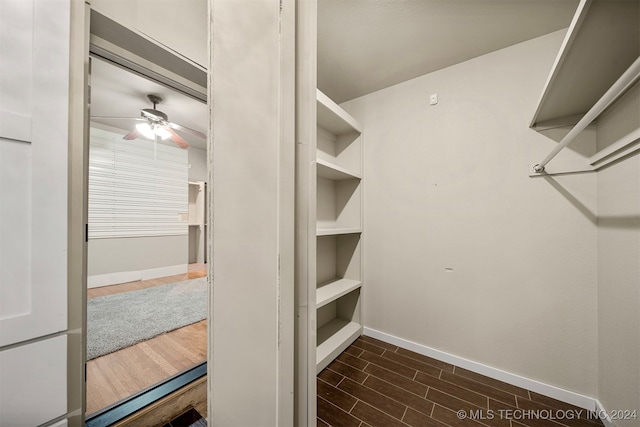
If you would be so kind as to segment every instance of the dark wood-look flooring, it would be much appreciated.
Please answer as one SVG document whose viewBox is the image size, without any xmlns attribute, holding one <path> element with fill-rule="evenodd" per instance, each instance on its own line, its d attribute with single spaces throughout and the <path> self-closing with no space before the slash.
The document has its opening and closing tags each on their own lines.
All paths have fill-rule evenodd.
<svg viewBox="0 0 640 427">
<path fill-rule="evenodd" d="M 317 376 L 317 426 L 354 427 L 438 427 L 453 426 L 476 427 L 594 427 L 603 425 L 593 414 L 585 410 L 529 391 L 410 351 L 372 338 L 363 336 L 359 338 Z M 458 412 L 463 410 L 465 417 L 458 417 Z"/>
<path fill-rule="evenodd" d="M 86 365 L 86 414 L 89 415 L 158 383 L 173 375 L 192 367 L 206 360 L 207 344 L 207 321 L 204 320 L 169 332 L 89 361 Z M 190 264 L 188 273 L 165 277 L 97 288 L 88 289 L 88 299 L 97 297 L 147 288 L 207 276 L 206 264 Z"/>
</svg>

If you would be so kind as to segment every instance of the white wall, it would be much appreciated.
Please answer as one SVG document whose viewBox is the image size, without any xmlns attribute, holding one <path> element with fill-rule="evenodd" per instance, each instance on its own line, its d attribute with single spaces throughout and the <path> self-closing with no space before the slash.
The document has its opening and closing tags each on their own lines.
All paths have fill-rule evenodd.
<svg viewBox="0 0 640 427">
<path fill-rule="evenodd" d="M 88 243 L 88 263 L 87 267 L 89 276 L 101 275 L 118 272 L 139 271 L 178 265 L 186 265 L 188 261 L 188 235 L 178 235 L 176 236 L 160 236 L 102 239 L 91 239 Z"/>
<path fill-rule="evenodd" d="M 138 237 L 124 237 L 92 238 L 92 185 L 94 178 L 99 184 L 103 171 L 97 170 L 102 166 L 108 170 L 120 168 L 120 163 L 143 162 L 142 166 L 133 173 L 125 167 L 122 176 L 138 179 L 143 183 L 156 182 L 155 169 L 145 162 L 148 154 L 150 158 L 153 148 L 152 142 L 139 141 L 136 155 L 118 157 L 114 157 L 111 164 L 105 162 L 99 156 L 93 157 L 96 151 L 107 147 L 106 154 L 117 149 L 107 144 L 113 143 L 110 139 L 121 141 L 119 136 L 127 131 L 92 122 L 92 130 L 90 148 L 90 163 L 95 162 L 95 170 L 89 172 L 89 239 L 87 249 L 87 265 L 88 287 L 95 287 L 184 273 L 188 270 L 188 260 L 189 236 L 186 232 L 187 225 L 177 221 L 176 226 L 185 228 L 185 234 L 160 236 L 143 234 L 155 232 L 150 229 L 137 229 Z M 181 168 L 177 176 L 174 168 L 172 173 L 173 185 L 179 184 L 182 178 L 184 185 L 184 209 L 175 215 L 188 212 L 188 190 L 186 168 L 188 160 L 183 150 L 170 146 L 160 146 L 158 151 L 163 153 L 153 165 L 159 168 L 170 166 Z M 109 223 L 100 223 L 102 234 L 95 234 L 103 237 L 106 229 L 110 234 L 113 226 L 117 227 L 123 222 Z M 93 203 L 100 205 L 105 198 L 105 190 L 96 185 L 96 199 Z M 129 195 L 128 201 L 132 200 L 130 188 L 122 187 L 121 195 Z M 146 174 L 147 179 L 141 179 L 140 173 Z M 127 206 L 119 205 L 125 212 Z M 103 131 L 112 132 L 113 137 Z M 151 214 L 142 210 L 147 216 Z M 99 214 L 100 208 L 95 213 Z M 176 202 L 172 200 L 170 205 Z"/>
<path fill-rule="evenodd" d="M 189 169 L 188 173 L 190 181 L 200 181 L 207 182 L 207 155 L 206 150 L 196 148 L 192 146 L 188 150 L 188 155 Z"/>
<path fill-rule="evenodd" d="M 458 356 L 592 397 L 597 391 L 597 365 L 595 173 L 542 179 L 528 177 L 528 166 L 543 158 L 556 142 L 528 128 L 543 85 L 563 37 L 564 30 L 531 40 L 388 88 L 342 104 L 363 124 L 365 147 L 365 203 L 363 316 L 365 326 Z M 561 164 L 581 159 L 584 154 L 566 149 L 557 161 Z M 429 94 L 438 92 L 439 104 L 430 107 Z M 582 139 L 594 136 L 588 132 Z"/>
<path fill-rule="evenodd" d="M 598 272 L 599 290 L 598 294 L 599 386 L 598 398 L 606 410 L 627 409 L 640 411 L 640 153 L 630 157 L 598 172 Z M 640 84 L 638 84 L 598 119 L 597 132 L 598 149 L 604 148 L 617 139 L 640 126 Z M 616 421 L 618 426 L 638 426 L 638 420 Z"/>
</svg>

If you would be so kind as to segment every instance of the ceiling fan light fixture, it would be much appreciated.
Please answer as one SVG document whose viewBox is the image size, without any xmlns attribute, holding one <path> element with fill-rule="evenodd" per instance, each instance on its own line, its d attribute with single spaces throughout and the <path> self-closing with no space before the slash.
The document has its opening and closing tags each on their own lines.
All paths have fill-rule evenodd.
<svg viewBox="0 0 640 427">
<path fill-rule="evenodd" d="M 154 131 L 149 123 L 143 122 L 145 123 L 142 123 L 136 124 L 136 129 L 144 136 L 149 139 L 154 139 L 155 134 Z"/>
<path fill-rule="evenodd" d="M 156 126 L 154 130 L 156 135 L 160 137 L 163 140 L 165 140 L 171 137 L 171 135 L 169 131 L 163 126 Z"/>
</svg>

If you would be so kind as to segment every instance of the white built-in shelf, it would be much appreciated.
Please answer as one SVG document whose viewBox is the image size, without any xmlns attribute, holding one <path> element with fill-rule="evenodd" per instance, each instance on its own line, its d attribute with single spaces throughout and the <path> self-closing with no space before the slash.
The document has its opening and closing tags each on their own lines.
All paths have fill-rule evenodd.
<svg viewBox="0 0 640 427">
<path fill-rule="evenodd" d="M 359 323 L 345 320 L 339 318 L 335 318 L 320 328 L 317 332 L 317 337 L 318 343 L 316 351 L 316 370 L 318 373 L 323 369 L 355 340 L 361 335 L 362 327 Z"/>
<path fill-rule="evenodd" d="M 361 281 L 357 280 L 343 278 L 339 278 L 325 283 L 318 286 L 316 292 L 316 308 L 319 308 L 347 294 L 352 291 L 361 287 L 362 283 Z"/>
<path fill-rule="evenodd" d="M 354 179 L 362 179 L 360 174 L 337 165 L 325 160 L 321 159 L 317 159 L 317 172 L 318 176 L 324 178 L 337 181 L 341 180 Z"/>
<path fill-rule="evenodd" d="M 635 60 L 640 54 L 640 3 L 636 1 L 601 1 L 581 0 L 552 68 L 544 88 L 539 104 L 530 125 L 544 128 L 546 122 L 561 124 L 574 124 L 589 110 Z"/>
<path fill-rule="evenodd" d="M 322 229 L 317 229 L 317 236 L 331 236 L 336 235 L 353 234 L 357 234 L 362 232 L 362 228 L 324 228 Z"/>
<path fill-rule="evenodd" d="M 361 238 L 363 220 L 362 213 L 362 142 L 361 127 L 355 119 L 321 92 L 317 90 L 317 128 L 315 189 L 316 213 L 316 281 L 308 287 L 310 295 L 315 295 L 316 314 L 315 319 L 317 343 L 315 360 L 317 372 L 324 368 L 353 342 L 362 332 L 360 309 L 360 292 L 363 277 L 362 264 Z"/>
<path fill-rule="evenodd" d="M 205 243 L 206 237 L 203 232 L 205 225 L 205 182 L 196 182 L 190 181 L 188 184 L 188 199 L 189 207 L 188 218 L 189 242 L 188 257 L 190 263 L 196 262 L 201 263 L 205 262 Z"/>
<path fill-rule="evenodd" d="M 322 127 L 337 135 L 354 132 L 361 133 L 361 128 L 358 122 L 350 115 L 323 93 L 317 89 L 317 124 Z"/>
</svg>

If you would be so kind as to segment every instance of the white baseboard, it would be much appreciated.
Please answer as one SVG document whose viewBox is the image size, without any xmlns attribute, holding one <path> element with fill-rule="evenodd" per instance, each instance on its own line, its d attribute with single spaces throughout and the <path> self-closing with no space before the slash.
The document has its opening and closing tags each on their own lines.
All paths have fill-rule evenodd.
<svg viewBox="0 0 640 427">
<path fill-rule="evenodd" d="M 370 328 L 364 327 L 363 331 L 364 335 L 384 341 L 391 344 L 396 345 L 415 352 L 486 376 L 516 386 L 586 409 L 591 411 L 595 411 L 597 401 L 593 398 L 524 377 L 460 357 L 407 340 L 382 332 Z M 604 424 L 608 427 L 616 427 L 612 425 Z"/>
<path fill-rule="evenodd" d="M 119 272 L 88 276 L 87 281 L 87 288 L 93 288 L 142 280 L 146 280 L 174 275 L 188 273 L 188 264 L 181 264 L 179 265 L 169 266 L 143 270 Z"/>
</svg>

